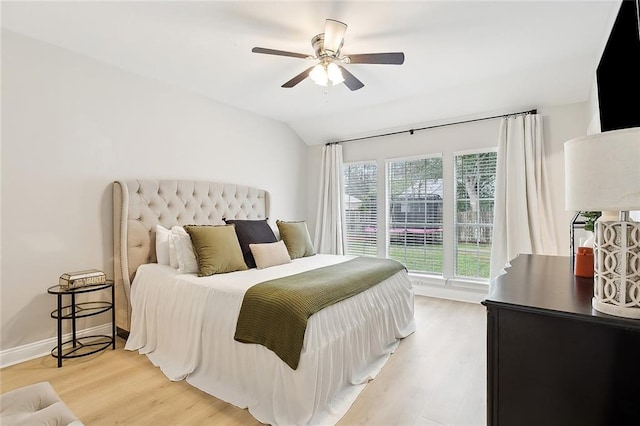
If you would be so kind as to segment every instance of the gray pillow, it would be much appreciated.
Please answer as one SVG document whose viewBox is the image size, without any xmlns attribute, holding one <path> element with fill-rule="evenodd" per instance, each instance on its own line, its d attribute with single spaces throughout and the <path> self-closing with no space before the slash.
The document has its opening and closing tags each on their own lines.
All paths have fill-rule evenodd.
<svg viewBox="0 0 640 426">
<path fill-rule="evenodd" d="M 235 224 L 235 230 L 243 255 L 245 263 L 249 268 L 256 268 L 256 263 L 249 244 L 275 243 L 277 240 L 272 230 L 266 220 L 233 220 L 223 219 L 228 224 Z"/>
</svg>

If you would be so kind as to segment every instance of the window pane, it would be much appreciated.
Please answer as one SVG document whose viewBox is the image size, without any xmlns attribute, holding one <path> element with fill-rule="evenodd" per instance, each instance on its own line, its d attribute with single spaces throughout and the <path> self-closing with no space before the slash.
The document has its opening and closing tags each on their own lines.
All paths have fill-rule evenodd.
<svg viewBox="0 0 640 426">
<path fill-rule="evenodd" d="M 387 162 L 387 180 L 389 213 L 387 234 L 389 243 L 389 252 L 388 257 L 399 261 L 405 265 L 409 271 L 430 273 L 442 275 L 442 201 L 443 195 L 442 162 L 441 156 L 415 160 Z"/>
<path fill-rule="evenodd" d="M 457 155 L 455 159 L 456 189 L 456 250 L 455 275 L 463 277 L 484 278 L 489 278 L 489 269 L 493 223 L 495 187 L 496 161 L 497 156 L 495 151 L 475 154 Z"/>
<path fill-rule="evenodd" d="M 377 256 L 376 236 L 377 216 L 377 167 L 375 162 L 356 164 L 345 164 L 344 169 L 344 187 L 345 191 L 344 198 L 345 203 L 346 241 L 346 253 L 352 255 Z"/>
</svg>

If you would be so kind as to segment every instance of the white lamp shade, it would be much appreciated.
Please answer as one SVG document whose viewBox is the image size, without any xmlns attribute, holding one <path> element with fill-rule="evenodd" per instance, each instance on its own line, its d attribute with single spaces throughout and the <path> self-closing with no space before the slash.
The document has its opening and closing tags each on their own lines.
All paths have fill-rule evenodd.
<svg viewBox="0 0 640 426">
<path fill-rule="evenodd" d="M 577 138 L 566 142 L 564 146 L 565 162 L 565 209 L 576 211 L 621 211 L 640 210 L 640 127 L 600 133 Z"/>
<path fill-rule="evenodd" d="M 328 77 L 327 72 L 323 64 L 318 64 L 313 68 L 309 74 L 310 77 L 314 83 L 323 86 L 327 86 L 328 82 Z"/>
<path fill-rule="evenodd" d="M 327 74 L 333 85 L 336 85 L 341 83 L 344 82 L 344 78 L 340 69 L 334 62 L 328 64 L 327 69 Z"/>
</svg>

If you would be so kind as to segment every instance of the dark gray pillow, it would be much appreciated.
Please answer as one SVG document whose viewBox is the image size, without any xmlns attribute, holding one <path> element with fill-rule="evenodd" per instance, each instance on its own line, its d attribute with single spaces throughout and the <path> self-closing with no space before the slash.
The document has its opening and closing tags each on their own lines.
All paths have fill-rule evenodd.
<svg viewBox="0 0 640 426">
<path fill-rule="evenodd" d="M 273 231 L 266 220 L 232 220 L 224 219 L 227 224 L 235 224 L 235 229 L 246 265 L 250 268 L 256 268 L 256 264 L 249 245 L 254 244 L 273 243 L 277 241 L 277 240 Z"/>
</svg>

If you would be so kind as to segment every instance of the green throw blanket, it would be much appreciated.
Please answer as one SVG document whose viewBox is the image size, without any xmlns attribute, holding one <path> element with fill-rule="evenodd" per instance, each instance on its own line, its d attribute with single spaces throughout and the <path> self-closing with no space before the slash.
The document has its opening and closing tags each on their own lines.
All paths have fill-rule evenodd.
<svg viewBox="0 0 640 426">
<path fill-rule="evenodd" d="M 402 264 L 393 260 L 367 257 L 359 257 L 345 262 L 257 284 L 249 288 L 244 297 L 238 319 L 234 339 L 239 342 L 261 344 L 274 352 L 293 369 L 297 369 L 303 344 L 308 318 L 315 313 L 326 307 L 359 293 L 379 283 L 405 268 Z"/>
</svg>

